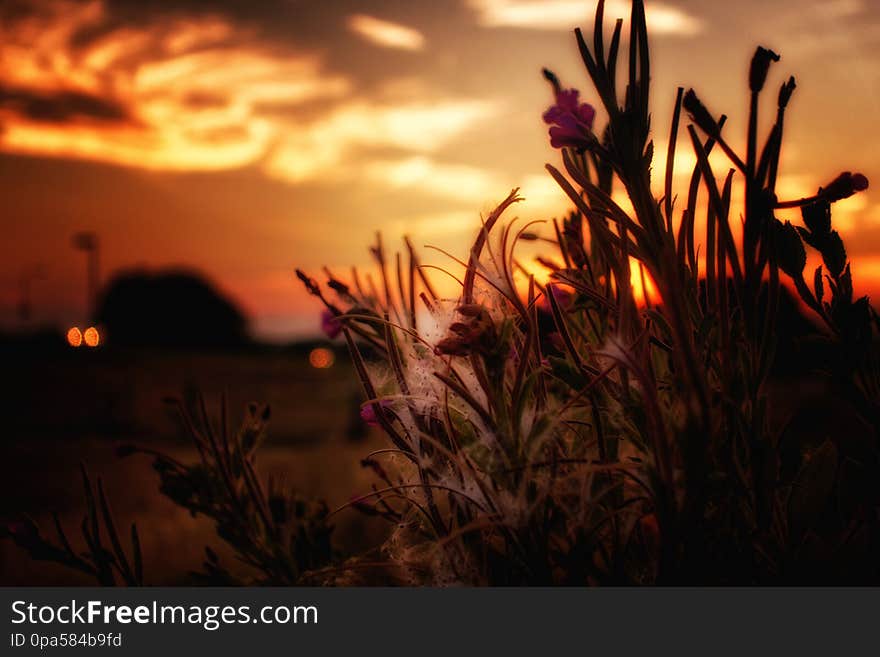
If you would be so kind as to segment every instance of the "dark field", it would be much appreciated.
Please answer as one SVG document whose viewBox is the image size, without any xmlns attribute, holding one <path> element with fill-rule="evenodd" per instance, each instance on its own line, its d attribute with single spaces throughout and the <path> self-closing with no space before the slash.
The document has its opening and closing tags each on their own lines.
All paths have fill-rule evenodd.
<svg viewBox="0 0 880 657">
<path fill-rule="evenodd" d="M 163 451 L 186 463 L 197 458 L 172 409 L 162 399 L 173 395 L 193 404 L 198 391 L 205 395 L 212 417 L 219 417 L 219 398 L 227 393 L 229 425 L 236 428 L 248 401 L 269 402 L 272 412 L 269 435 L 258 457 L 258 468 L 308 496 L 323 497 L 331 509 L 346 502 L 352 495 L 369 490 L 370 475 L 358 465 L 361 458 L 382 441 L 380 436 L 367 432 L 357 414 L 361 393 L 344 354 L 331 369 L 317 370 L 308 365 L 307 352 L 263 351 L 234 354 L 189 354 L 68 350 L 53 355 L 8 357 L 4 370 L 4 455 L 0 465 L 0 521 L 11 522 L 23 511 L 34 518 L 45 535 L 53 536 L 51 512 L 56 510 L 76 549 L 84 505 L 78 462 L 84 462 L 93 477 L 102 477 L 119 527 L 126 532 L 133 521 L 137 523 L 143 545 L 146 578 L 149 584 L 187 584 L 189 571 L 199 568 L 207 544 L 235 571 L 235 564 L 207 520 L 193 517 L 160 494 L 150 457 L 139 454 L 122 459 L 116 456 L 116 447 L 128 443 Z M 33 561 L 9 541 L 0 541 L 0 585 L 94 584 L 87 578 L 53 563 Z M 355 511 L 336 515 L 337 540 L 349 551 L 365 548 L 378 541 L 380 528 Z"/>
</svg>

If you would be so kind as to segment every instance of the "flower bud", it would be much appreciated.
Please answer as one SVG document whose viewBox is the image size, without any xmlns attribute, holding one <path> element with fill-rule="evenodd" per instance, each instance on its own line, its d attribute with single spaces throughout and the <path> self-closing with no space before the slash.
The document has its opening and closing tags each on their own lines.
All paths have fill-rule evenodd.
<svg viewBox="0 0 880 657">
<path fill-rule="evenodd" d="M 321 326 L 323 331 L 329 339 L 334 339 L 341 333 L 342 329 L 341 323 L 334 313 L 327 309 L 322 312 L 321 319 Z"/>
<path fill-rule="evenodd" d="M 832 181 L 827 187 L 820 189 L 819 195 L 831 203 L 847 198 L 858 192 L 866 190 L 869 185 L 868 179 L 862 174 L 858 173 L 844 172 Z"/>
<path fill-rule="evenodd" d="M 781 86 L 779 96 L 778 103 L 779 109 L 785 109 L 787 106 L 796 87 L 795 77 L 791 76 L 788 81 Z"/>
<path fill-rule="evenodd" d="M 320 296 L 320 289 L 317 283 L 300 269 L 295 270 L 296 275 L 304 285 L 310 294 L 316 296 Z"/>
<path fill-rule="evenodd" d="M 544 77 L 552 86 L 555 94 L 559 94 L 562 89 L 560 82 L 558 78 L 555 73 L 550 70 L 546 68 L 542 68 L 542 74 Z"/>
<path fill-rule="evenodd" d="M 717 123 L 692 89 L 686 92 L 683 101 L 683 107 L 689 114 L 694 123 L 710 137 L 717 137 L 720 131 Z"/>
<path fill-rule="evenodd" d="M 750 90 L 754 93 L 761 91 L 765 83 L 771 62 L 779 62 L 780 56 L 771 50 L 759 46 L 756 50 L 751 62 L 749 77 L 749 82 Z"/>
</svg>

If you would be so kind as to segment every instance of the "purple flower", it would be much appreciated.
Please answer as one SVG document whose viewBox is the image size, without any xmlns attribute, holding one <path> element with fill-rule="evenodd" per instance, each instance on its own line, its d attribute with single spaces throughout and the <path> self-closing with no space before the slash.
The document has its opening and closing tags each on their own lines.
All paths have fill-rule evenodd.
<svg viewBox="0 0 880 657">
<path fill-rule="evenodd" d="M 579 91 L 575 89 L 559 89 L 555 91 L 556 103 L 543 113 L 543 120 L 550 126 L 549 133 L 551 140 L 551 145 L 555 148 L 572 147 L 583 150 L 595 143 L 596 139 L 592 131 L 595 115 L 595 108 L 586 103 L 579 103 Z"/>
<path fill-rule="evenodd" d="M 322 313 L 321 318 L 321 328 L 328 338 L 333 339 L 337 337 L 342 332 L 342 327 L 340 322 L 333 312 L 326 308 Z"/>
<path fill-rule="evenodd" d="M 367 425 L 376 427 L 380 425 L 378 417 L 373 403 L 368 403 L 360 409 L 360 417 Z M 382 409 L 389 407 L 389 402 L 385 400 L 379 401 L 379 405 Z"/>
</svg>

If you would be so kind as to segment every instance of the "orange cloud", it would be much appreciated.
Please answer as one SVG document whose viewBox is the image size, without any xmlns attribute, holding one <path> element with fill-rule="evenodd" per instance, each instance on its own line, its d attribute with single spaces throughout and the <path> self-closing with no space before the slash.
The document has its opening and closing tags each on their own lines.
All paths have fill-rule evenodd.
<svg viewBox="0 0 880 657">
<path fill-rule="evenodd" d="M 355 14 L 348 18 L 347 23 L 350 30 L 375 44 L 383 47 L 413 51 L 423 50 L 425 43 L 425 39 L 422 33 L 414 29 L 392 22 L 375 18 L 364 14 Z"/>
<path fill-rule="evenodd" d="M 157 18 L 138 26 L 112 26 L 103 0 L 54 0 L 29 17 L 0 26 L 0 149 L 8 152 L 93 160 L 148 169 L 188 171 L 210 171 L 258 165 L 268 176 L 291 183 L 354 176 L 353 156 L 366 149 L 389 149 L 419 154 L 431 153 L 493 114 L 496 107 L 486 100 L 462 98 L 414 99 L 412 92 L 390 100 L 381 88 L 377 98 L 355 94 L 347 77 L 326 72 L 318 55 L 265 45 L 254 30 L 217 16 Z M 402 26 L 360 15 L 351 17 L 350 28 L 384 46 L 414 49 L 423 46 L 422 35 Z M 294 116 L 293 108 L 319 100 L 324 111 L 308 118 Z M 88 29 L 101 34 L 82 45 L 75 37 Z M 462 179 L 466 172 L 446 168 L 446 179 Z"/>
<path fill-rule="evenodd" d="M 0 95 L 1 149 L 11 152 L 88 159 L 147 168 L 177 170 L 214 170 L 242 166 L 257 161 L 285 128 L 262 111 L 263 105 L 281 101 L 289 105 L 343 94 L 350 88 L 347 78 L 325 75 L 317 58 L 306 54 L 274 51 L 261 45 L 253 32 L 216 17 L 157 19 L 143 26 L 110 29 L 83 47 L 76 44 L 75 36 L 83 30 L 103 28 L 107 22 L 107 9 L 99 0 L 82 3 L 56 0 L 31 17 L 0 26 L 0 87 L 16 91 Z M 91 112 L 63 113 L 58 104 L 74 97 L 89 100 L 94 107 L 111 106 L 125 109 L 115 121 Z M 56 121 L 46 121 L 46 115 L 27 110 L 32 107 L 55 108 Z"/>
<path fill-rule="evenodd" d="M 568 30 L 574 25 L 580 25 L 591 20 L 588 4 L 578 0 L 468 0 L 471 7 L 477 11 L 480 22 L 487 27 L 512 27 L 526 29 L 553 30 L 561 29 Z M 700 32 L 703 27 L 702 21 L 681 9 L 673 6 L 660 3 L 649 3 L 646 9 L 646 19 L 653 34 L 661 34 L 690 36 Z M 630 12 L 630 3 L 623 0 L 609 0 L 606 4 L 605 15 L 612 17 L 628 17 Z"/>
<path fill-rule="evenodd" d="M 318 178 L 339 180 L 357 175 L 361 164 L 351 162 L 358 149 L 373 148 L 388 148 L 423 153 L 433 152 L 496 113 L 496 105 L 487 101 L 460 99 L 442 99 L 434 102 L 413 101 L 390 104 L 367 100 L 358 100 L 342 104 L 311 123 L 300 125 L 286 134 L 266 162 L 266 171 L 274 177 L 292 182 Z M 372 172 L 393 173 L 398 181 L 406 179 L 406 160 L 389 170 L 382 162 L 367 164 Z M 389 178 L 388 183 L 397 184 Z"/>
</svg>

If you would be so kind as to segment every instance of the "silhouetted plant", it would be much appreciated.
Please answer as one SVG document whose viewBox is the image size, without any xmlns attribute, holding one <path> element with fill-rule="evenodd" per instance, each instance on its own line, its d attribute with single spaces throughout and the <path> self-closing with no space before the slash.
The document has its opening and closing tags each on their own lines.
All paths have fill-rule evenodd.
<svg viewBox="0 0 880 657">
<path fill-rule="evenodd" d="M 774 124 L 760 150 L 758 140 L 759 100 L 777 53 L 758 47 L 749 72 L 750 105 L 745 156 L 738 155 L 724 136 L 725 116 L 715 117 L 692 91 L 678 90 L 661 199 L 651 188 L 650 63 L 643 2 L 632 4 L 626 65 L 618 66 L 623 21 L 617 20 L 606 45 L 603 1 L 598 3 L 592 40 L 575 30 L 578 47 L 607 119 L 603 129 L 595 128 L 598 113 L 545 69 L 556 102 L 545 114 L 553 146 L 561 149 L 565 172 L 546 166 L 576 209 L 553 229 L 560 263 L 540 259 L 551 271 L 546 286 L 525 273 L 512 252 L 519 239 L 539 239 L 534 224 L 501 226 L 501 213 L 520 200 L 515 191 L 487 217 L 463 267 L 459 300 L 438 299 L 408 242 L 408 266 L 387 259 L 380 239 L 373 250 L 382 285 L 362 284 L 356 272 L 351 287 L 327 273 L 334 300 L 309 276 L 299 273 L 308 290 L 323 300 L 335 330 L 343 330 L 365 390 L 370 417 L 389 434 L 393 447 L 380 455 L 402 460 L 387 477 L 387 486 L 361 499 L 374 503 L 389 495 L 412 509 L 397 509 L 387 552 L 401 564 L 422 562 L 431 583 L 767 582 L 854 572 L 876 578 L 876 558 L 848 563 L 852 538 L 861 533 L 876 548 L 875 493 L 862 487 L 858 510 L 839 506 L 845 460 L 858 470 L 861 484 L 877 476 L 876 433 L 866 437 L 873 446 L 868 458 L 843 457 L 839 441 L 823 440 L 798 456 L 799 471 L 792 480 L 781 479 L 778 429 L 771 426 L 769 380 L 780 338 L 776 329 L 782 272 L 834 333 L 828 336 L 846 354 L 835 376 L 843 391 L 876 430 L 878 365 L 872 330 L 877 321 L 866 299 L 852 301 L 852 280 L 843 245 L 830 223 L 829 205 L 867 187 L 864 175 L 844 173 L 810 199 L 779 201 L 775 193 L 786 108 L 796 87 L 792 77 L 780 87 Z M 681 212 L 677 211 L 672 183 L 682 106 L 694 122 L 686 129 L 697 160 Z M 815 272 L 812 292 L 802 278 L 807 256 L 801 238 L 823 255 L 831 299 L 824 302 L 822 270 Z M 730 222 L 732 188 L 736 179 L 746 187 L 741 241 Z M 708 159 L 719 148 L 732 163 L 720 186 Z M 776 212 L 803 207 L 806 229 L 778 221 Z M 611 195 L 619 186 L 633 208 L 625 211 Z M 645 300 L 637 299 L 631 280 L 640 280 Z M 697 234 L 697 216 L 705 215 L 705 236 Z"/>
<path fill-rule="evenodd" d="M 214 584 L 253 583 L 268 584 L 297 584 L 307 572 L 328 565 L 334 557 L 330 542 L 332 527 L 326 522 L 328 511 L 324 503 L 304 500 L 270 479 L 265 485 L 256 472 L 256 453 L 265 436 L 270 411 L 268 406 L 249 405 L 244 420 L 236 432 L 230 431 L 226 417 L 225 395 L 221 401 L 220 419 L 214 424 L 209 416 L 203 397 L 199 394 L 196 411 L 198 419 L 177 399 L 168 400 L 177 410 L 201 458 L 195 463 L 185 464 L 166 454 L 134 446 L 123 448 L 123 454 L 144 453 L 154 457 L 153 466 L 160 478 L 160 491 L 175 503 L 189 511 L 193 517 L 201 515 L 213 520 L 217 534 L 233 551 L 238 560 L 250 567 L 245 579 L 224 567 L 215 552 L 208 547 L 202 573 L 193 573 L 199 582 Z"/>
<path fill-rule="evenodd" d="M 880 370 L 875 332 L 880 322 L 865 297 L 853 301 L 852 273 L 843 243 L 831 224 L 831 204 L 868 187 L 864 176 L 845 172 L 810 198 L 779 201 L 776 191 L 785 115 L 796 84 L 792 77 L 779 87 L 774 124 L 759 149 L 760 98 L 777 53 L 758 47 L 748 72 L 749 112 L 744 157 L 728 145 L 724 117 L 712 114 L 693 90 L 677 92 L 660 199 L 653 194 L 649 48 L 643 1 L 633 0 L 624 62 L 620 61 L 623 21 L 617 19 L 606 44 L 603 1 L 599 1 L 591 40 L 575 29 L 577 45 L 604 115 L 588 104 L 546 69 L 555 102 L 545 114 L 552 145 L 561 150 L 563 169 L 546 165 L 574 208 L 543 237 L 541 223 L 502 223 L 505 210 L 522 200 L 515 189 L 485 219 L 465 260 L 448 255 L 461 274 L 423 264 L 408 239 L 403 252 L 389 258 L 380 235 L 371 249 L 379 279 L 353 271 L 348 283 L 326 270 L 326 286 L 299 270 L 299 279 L 325 306 L 322 324 L 329 337 L 344 336 L 366 397 L 360 417 L 383 430 L 390 443 L 362 461 L 377 477 L 372 490 L 331 511 L 261 487 L 253 463 L 269 414 L 253 406 L 238 434 L 213 429 L 202 404 L 199 424 L 183 413 L 201 459 L 191 466 L 154 453 L 163 493 L 185 508 L 213 519 L 219 535 L 264 583 L 335 583 L 369 568 L 386 584 L 625 584 L 845 582 L 875 583 L 879 580 Z M 799 409 L 771 374 L 779 369 L 780 319 L 786 278 L 821 322 L 831 357 L 812 361 L 814 375 L 828 382 L 827 415 L 845 411 L 863 429 L 857 439 L 774 419 L 774 408 Z M 330 548 L 330 518 L 351 509 L 388 520 L 391 530 L 378 561 L 348 560 Z M 682 108 L 692 120 L 686 131 L 697 160 L 681 208 L 676 208 L 674 168 Z M 545 283 L 525 269 L 515 254 L 520 241 L 551 243 L 553 251 L 537 260 L 548 270 Z M 433 268 L 456 279 L 462 289 L 457 299 L 440 298 L 428 274 Z M 733 184 L 745 187 L 741 240 L 730 215 Z M 209 550 L 203 581 L 234 580 Z M 804 241 L 824 258 L 808 284 Z M 709 161 L 712 151 L 720 150 L 731 164 L 719 180 Z M 800 207 L 804 226 L 781 221 L 776 215 Z M 624 191 L 632 210 L 616 202 L 614 191 Z M 54 560 L 70 559 L 64 552 L 44 552 Z"/>
<path fill-rule="evenodd" d="M 79 551 L 75 549 L 63 528 L 57 514 L 53 514 L 55 540 L 46 537 L 33 519 L 26 517 L 5 527 L 3 535 L 25 551 L 33 560 L 54 562 L 93 577 L 103 586 L 113 586 L 119 583 L 129 586 L 141 586 L 144 582 L 141 548 L 136 525 L 132 523 L 130 532 L 131 552 L 130 559 L 117 531 L 112 512 L 105 494 L 102 479 L 93 485 L 85 467 L 80 465 L 87 512 L 80 526 L 85 549 Z"/>
</svg>

